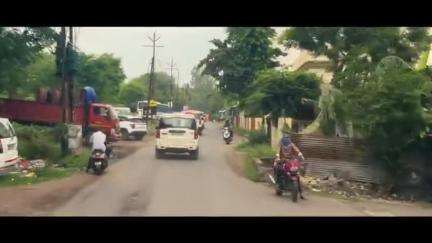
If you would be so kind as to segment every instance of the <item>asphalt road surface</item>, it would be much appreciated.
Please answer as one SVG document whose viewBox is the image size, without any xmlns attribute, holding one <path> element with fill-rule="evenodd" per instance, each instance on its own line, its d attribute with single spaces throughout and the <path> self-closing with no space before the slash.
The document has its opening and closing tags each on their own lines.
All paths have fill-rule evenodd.
<svg viewBox="0 0 432 243">
<path fill-rule="evenodd" d="M 313 195 L 308 195 L 307 200 L 300 200 L 295 204 L 290 201 L 288 197 L 275 197 L 273 189 L 262 183 L 254 183 L 234 173 L 226 161 L 226 152 L 235 145 L 225 145 L 222 139 L 220 129 L 214 124 L 209 124 L 200 140 L 200 157 L 197 161 L 190 160 L 185 156 L 172 156 L 162 159 L 155 159 L 153 138 L 147 139 L 142 148 L 124 159 L 110 166 L 104 175 L 93 183 L 81 190 L 64 205 L 51 212 L 42 214 L 46 215 L 67 216 L 370 216 L 392 216 L 403 210 L 395 206 L 395 210 L 389 211 L 388 205 L 369 205 L 354 203 L 328 197 Z M 431 208 L 405 212 L 409 215 L 432 215 Z"/>
</svg>

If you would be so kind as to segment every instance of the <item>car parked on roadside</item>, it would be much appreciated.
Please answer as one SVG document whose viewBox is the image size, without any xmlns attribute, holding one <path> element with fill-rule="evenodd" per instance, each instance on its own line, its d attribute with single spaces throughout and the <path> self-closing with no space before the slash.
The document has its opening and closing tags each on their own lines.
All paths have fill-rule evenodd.
<svg viewBox="0 0 432 243">
<path fill-rule="evenodd" d="M 198 133 L 196 120 L 193 115 L 189 114 L 173 113 L 175 114 L 170 114 L 161 116 L 158 121 L 158 124 L 156 128 L 156 145 L 155 152 L 156 158 L 160 158 L 166 153 L 188 153 L 193 160 L 198 159 L 199 153 L 199 137 Z"/>
<path fill-rule="evenodd" d="M 147 133 L 147 125 L 139 114 L 135 114 L 131 112 L 130 108 L 126 107 L 114 107 L 114 109 L 117 113 L 117 115 L 119 119 L 119 123 L 121 138 L 125 140 L 129 140 L 131 136 L 137 140 L 142 140 L 143 138 Z"/>
<path fill-rule="evenodd" d="M 10 119 L 4 118 L 0 118 L 0 168 L 8 166 L 13 165 L 18 161 L 18 140 L 14 129 L 12 125 L 9 120 Z"/>
</svg>

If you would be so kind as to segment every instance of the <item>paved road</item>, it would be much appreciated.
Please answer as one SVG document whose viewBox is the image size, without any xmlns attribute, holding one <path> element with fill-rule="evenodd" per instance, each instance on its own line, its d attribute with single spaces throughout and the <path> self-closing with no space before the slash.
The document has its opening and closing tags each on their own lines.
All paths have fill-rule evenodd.
<svg viewBox="0 0 432 243">
<path fill-rule="evenodd" d="M 349 203 L 332 198 L 310 195 L 307 200 L 294 204 L 287 198 L 280 198 L 275 196 L 272 189 L 261 183 L 254 183 L 235 174 L 226 162 L 226 153 L 234 145 L 224 145 L 216 125 L 210 124 L 205 130 L 200 142 L 200 158 L 196 162 L 183 157 L 173 157 L 157 160 L 154 155 L 154 140 L 150 139 L 144 144 L 143 148 L 121 161 L 109 167 L 107 172 L 97 181 L 78 192 L 68 203 L 48 214 L 62 216 L 286 216 L 342 216 L 395 215 L 388 211 L 386 206 L 382 207 L 384 211 L 374 211 L 359 204 Z M 428 214 L 432 214 L 429 209 Z"/>
</svg>

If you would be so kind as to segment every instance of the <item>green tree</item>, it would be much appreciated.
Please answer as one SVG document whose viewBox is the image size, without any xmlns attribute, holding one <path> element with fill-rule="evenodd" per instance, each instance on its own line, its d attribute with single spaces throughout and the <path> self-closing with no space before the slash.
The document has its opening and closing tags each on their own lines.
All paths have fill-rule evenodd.
<svg viewBox="0 0 432 243">
<path fill-rule="evenodd" d="M 376 66 L 383 58 L 391 55 L 400 57 L 401 59 L 410 64 L 414 64 L 418 59 L 421 53 L 429 48 L 430 41 L 431 41 L 427 28 L 412 27 L 408 28 L 393 27 L 296 27 L 288 29 L 281 35 L 280 40 L 286 47 L 298 47 L 308 50 L 317 55 L 325 55 L 332 61 L 334 76 L 333 83 L 337 88 L 346 89 L 352 89 L 363 83 L 366 79 L 374 70 Z"/>
<path fill-rule="evenodd" d="M 34 62 L 27 66 L 25 70 L 26 75 L 25 84 L 21 87 L 25 92 L 26 94 L 30 95 L 34 95 L 36 90 L 39 88 L 49 88 L 53 87 L 56 88 L 60 88 L 61 84 L 60 80 L 56 76 L 55 56 L 51 54 L 46 52 L 42 52 L 35 58 Z"/>
<path fill-rule="evenodd" d="M 318 99 L 321 93 L 320 86 L 320 79 L 313 74 L 297 72 L 282 71 L 271 69 L 260 72 L 258 75 L 252 86 L 254 92 L 247 97 L 245 102 L 247 111 L 254 115 L 258 115 L 262 116 L 270 113 L 275 124 L 277 125 L 278 118 L 284 115 L 295 118 L 299 118 L 303 115 L 301 111 L 304 108 L 306 100 L 318 101 Z"/>
<path fill-rule="evenodd" d="M 404 165 L 400 159 L 401 154 L 406 147 L 420 137 L 430 126 L 432 121 L 422 105 L 422 95 L 425 84 L 431 82 L 430 78 L 418 72 L 408 69 L 390 68 L 383 72 L 375 73 L 369 82 L 363 87 L 356 90 L 356 92 L 349 93 L 347 101 L 350 107 L 349 111 L 355 128 L 362 132 L 362 133 L 369 143 L 373 154 L 385 167 L 393 175 L 398 175 L 403 171 Z"/>
<path fill-rule="evenodd" d="M 278 62 L 273 59 L 282 54 L 281 50 L 272 46 L 272 39 L 276 34 L 273 28 L 266 27 L 236 27 L 227 29 L 228 36 L 224 41 L 215 39 L 210 42 L 217 47 L 211 50 L 207 57 L 200 62 L 199 67 L 204 66 L 203 74 L 207 74 L 213 77 L 219 81 L 218 85 L 222 93 L 227 94 L 231 94 L 238 98 L 245 97 L 248 91 L 249 86 L 254 79 L 256 74 L 261 70 L 278 66 Z"/>
<path fill-rule="evenodd" d="M 188 104 L 191 107 L 195 109 L 214 114 L 224 106 L 224 100 L 221 95 L 218 91 L 216 85 L 216 80 L 208 75 L 203 75 L 201 69 L 195 67 L 192 71 L 192 77 L 190 90 L 189 90 L 191 98 Z"/>
<path fill-rule="evenodd" d="M 121 66 L 121 59 L 115 57 L 111 54 L 103 54 L 99 56 L 89 55 L 80 52 L 78 59 L 78 65 L 76 77 L 76 82 L 79 87 L 90 86 L 95 89 L 101 101 L 110 103 L 114 103 L 118 102 L 118 95 L 120 90 L 120 86 L 126 77 Z"/>
<path fill-rule="evenodd" d="M 148 95 L 148 88 L 150 75 L 151 74 L 147 73 L 129 81 L 121 86 L 119 96 L 120 100 L 123 104 L 128 105 L 139 100 L 143 100 L 147 99 Z M 175 82 L 167 73 L 163 72 L 155 72 L 154 77 L 154 92 L 153 98 L 158 101 L 162 103 L 166 103 L 170 101 L 170 88 L 171 82 Z"/>
<path fill-rule="evenodd" d="M 25 70 L 29 64 L 33 62 L 39 53 L 45 49 L 50 47 L 54 44 L 57 34 L 52 28 L 46 27 L 17 27 L 13 28 L 7 27 L 0 27 L 0 88 L 7 91 L 9 97 L 13 97 L 17 96 L 18 88 L 25 85 L 26 74 Z"/>
</svg>

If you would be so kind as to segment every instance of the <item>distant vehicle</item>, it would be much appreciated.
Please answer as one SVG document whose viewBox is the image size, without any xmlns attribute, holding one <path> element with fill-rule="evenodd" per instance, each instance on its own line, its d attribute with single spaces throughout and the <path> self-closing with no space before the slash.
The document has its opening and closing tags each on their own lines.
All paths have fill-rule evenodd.
<svg viewBox="0 0 432 243">
<path fill-rule="evenodd" d="M 14 129 L 12 125 L 7 118 L 0 118 L 0 168 L 3 167 L 9 166 L 15 164 L 18 160 L 18 140 Z"/>
<path fill-rule="evenodd" d="M 156 104 L 155 108 L 152 109 L 152 114 L 150 114 L 153 118 L 157 119 L 161 116 L 166 114 L 170 114 L 173 113 L 173 109 L 167 104 L 164 104 L 159 102 L 155 102 Z M 137 104 L 137 109 L 138 113 L 141 117 L 145 117 L 147 112 L 147 101 L 138 101 Z"/>
<path fill-rule="evenodd" d="M 185 110 L 181 112 L 184 114 L 190 114 L 194 116 L 196 120 L 198 132 L 198 133 L 201 137 L 203 131 L 205 127 L 205 113 L 201 111 L 195 110 Z"/>
<path fill-rule="evenodd" d="M 163 154 L 168 152 L 175 153 L 189 153 L 190 157 L 195 160 L 198 159 L 199 153 L 199 138 L 198 134 L 196 121 L 194 116 L 189 114 L 173 113 L 175 114 L 164 115 L 159 118 L 159 122 L 156 131 L 156 148 L 155 150 L 156 158 L 161 158 Z"/>
<path fill-rule="evenodd" d="M 223 138 L 226 143 L 226 144 L 230 144 L 232 141 L 232 135 L 228 128 L 229 127 L 225 127 L 224 129 L 223 127 Z"/>
<path fill-rule="evenodd" d="M 119 122 L 120 131 L 122 139 L 128 140 L 132 135 L 135 139 L 139 140 L 142 140 L 143 138 L 147 133 L 147 125 L 140 116 L 136 113 L 135 114 L 131 112 L 130 108 L 126 107 L 114 107 L 114 109 L 117 113 L 117 115 L 120 121 Z"/>
</svg>

